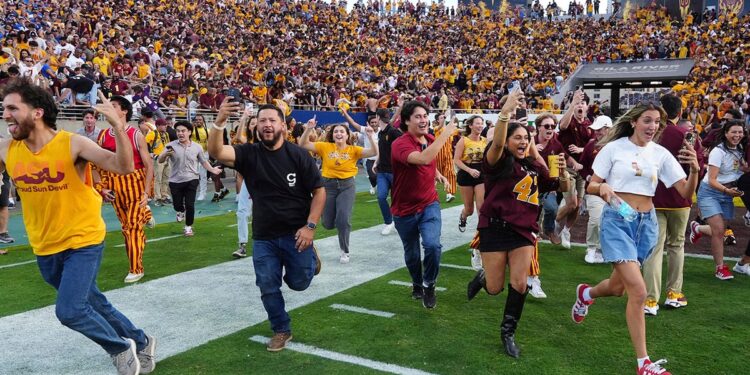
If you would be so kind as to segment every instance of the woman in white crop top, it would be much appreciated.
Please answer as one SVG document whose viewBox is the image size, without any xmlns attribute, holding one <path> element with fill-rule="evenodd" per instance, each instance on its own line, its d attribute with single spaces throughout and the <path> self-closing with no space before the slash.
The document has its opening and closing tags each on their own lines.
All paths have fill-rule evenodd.
<svg viewBox="0 0 750 375">
<path fill-rule="evenodd" d="M 744 159 L 745 155 L 744 149 L 740 143 L 744 135 L 744 126 L 742 121 L 732 120 L 724 124 L 717 140 L 717 146 L 710 151 L 708 161 L 708 172 L 701 183 L 697 194 L 698 198 L 697 203 L 701 211 L 701 215 L 705 220 L 707 225 L 700 225 L 695 221 L 690 222 L 690 243 L 696 243 L 703 234 L 711 237 L 711 249 L 715 265 L 715 277 L 721 280 L 728 280 L 734 278 L 728 266 L 723 262 L 724 246 L 725 220 L 730 220 L 734 218 L 734 198 L 742 196 L 743 192 L 737 188 L 736 182 L 742 174 L 748 170 L 747 164 Z"/>
<path fill-rule="evenodd" d="M 643 103 L 634 107 L 618 119 L 609 133 L 601 142 L 604 146 L 596 157 L 592 167 L 593 174 L 586 193 L 599 195 L 605 202 L 621 201 L 631 206 L 637 213 L 635 220 L 627 221 L 612 205 L 606 205 L 602 212 L 600 241 L 605 262 L 613 263 L 613 271 L 610 277 L 593 287 L 583 284 L 578 285 L 571 316 L 576 323 L 582 323 L 594 298 L 627 295 L 626 320 L 636 354 L 639 375 L 670 374 L 661 368 L 659 361 L 652 363 L 647 355 L 645 321 L 643 308 L 647 295 L 645 283 L 639 269 L 641 263 L 647 258 L 657 241 L 658 226 L 652 200 L 659 179 L 668 187 L 673 187 L 685 198 L 691 197 L 697 186 L 699 167 L 694 149 L 686 142 L 684 148 L 680 153 L 678 163 L 667 150 L 652 141 L 666 124 L 667 117 L 664 111 L 657 103 Z M 679 163 L 690 164 L 690 174 L 687 178 Z"/>
</svg>

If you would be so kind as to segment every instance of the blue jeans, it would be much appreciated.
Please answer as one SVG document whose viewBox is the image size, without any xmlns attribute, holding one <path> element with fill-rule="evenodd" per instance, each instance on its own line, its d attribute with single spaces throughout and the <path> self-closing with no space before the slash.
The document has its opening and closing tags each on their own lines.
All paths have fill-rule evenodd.
<svg viewBox="0 0 750 375">
<path fill-rule="evenodd" d="M 429 287 L 435 284 L 438 274 L 442 247 L 440 243 L 441 229 L 442 222 L 439 201 L 427 205 L 423 211 L 407 216 L 394 216 L 395 227 L 403 243 L 405 263 L 410 273 L 413 284 Z M 421 256 L 420 235 L 424 249 L 424 275 L 422 271 L 423 266 Z"/>
<path fill-rule="evenodd" d="M 132 338 L 136 343 L 138 351 L 146 347 L 147 339 L 143 331 L 137 328 L 121 313 L 110 304 L 107 299 L 98 289 L 96 279 L 101 262 L 104 247 L 102 243 L 82 248 L 67 250 L 53 255 L 37 257 L 37 263 L 43 279 L 58 291 L 55 309 L 56 316 L 63 325 L 82 334 L 98 344 L 110 354 L 118 354 L 128 349 L 130 344 L 124 338 Z"/>
<path fill-rule="evenodd" d="M 239 243 L 248 243 L 248 219 L 251 215 L 252 205 L 252 201 L 245 182 L 243 181 L 239 195 L 236 216 L 237 216 L 238 230 L 238 237 Z"/>
<path fill-rule="evenodd" d="M 557 200 L 556 192 L 549 192 L 544 195 L 543 201 L 544 217 L 543 222 L 543 232 L 548 234 L 554 232 L 554 226 L 557 213 L 559 206 Z"/>
<path fill-rule="evenodd" d="M 393 173 L 378 172 L 377 175 L 377 197 L 380 210 L 385 224 L 391 224 L 393 220 L 388 201 L 387 201 L 389 193 L 392 187 L 393 181 Z"/>
<path fill-rule="evenodd" d="M 256 274 L 256 284 L 260 289 L 262 302 L 266 311 L 274 333 L 291 332 L 290 317 L 285 309 L 285 303 L 280 288 L 282 284 L 282 276 L 288 287 L 293 290 L 300 291 L 307 289 L 313 278 L 316 266 L 315 254 L 311 246 L 300 253 L 295 247 L 296 241 L 293 234 L 270 240 L 253 240 L 253 262 Z"/>
</svg>

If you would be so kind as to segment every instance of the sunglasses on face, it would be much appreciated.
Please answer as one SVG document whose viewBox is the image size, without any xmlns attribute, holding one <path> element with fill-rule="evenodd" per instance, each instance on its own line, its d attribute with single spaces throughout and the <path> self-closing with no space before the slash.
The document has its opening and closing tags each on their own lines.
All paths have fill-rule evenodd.
<svg viewBox="0 0 750 375">
<path fill-rule="evenodd" d="M 552 124 L 545 124 L 547 125 L 543 125 L 539 126 L 542 128 L 549 129 L 555 129 L 556 127 L 556 125 Z"/>
</svg>

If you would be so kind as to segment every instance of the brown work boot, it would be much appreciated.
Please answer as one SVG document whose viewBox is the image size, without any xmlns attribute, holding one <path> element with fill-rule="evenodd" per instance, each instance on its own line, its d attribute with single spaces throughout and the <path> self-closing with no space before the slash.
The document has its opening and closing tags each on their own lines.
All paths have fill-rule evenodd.
<svg viewBox="0 0 750 375">
<path fill-rule="evenodd" d="M 319 274 L 321 270 L 322 264 L 320 257 L 314 244 L 312 247 L 315 257 L 316 265 L 314 275 L 318 275 Z"/>
<path fill-rule="evenodd" d="M 273 352 L 277 352 L 282 350 L 286 347 L 286 343 L 293 338 L 291 332 L 280 332 L 275 334 L 267 344 L 267 350 Z"/>
</svg>

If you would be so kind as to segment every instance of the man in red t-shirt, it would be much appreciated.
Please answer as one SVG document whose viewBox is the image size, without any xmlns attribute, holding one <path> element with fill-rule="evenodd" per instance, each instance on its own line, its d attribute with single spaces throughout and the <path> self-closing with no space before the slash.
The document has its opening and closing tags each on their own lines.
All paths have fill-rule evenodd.
<svg viewBox="0 0 750 375">
<path fill-rule="evenodd" d="M 571 179 L 570 190 L 563 194 L 564 200 L 558 210 L 555 226 L 555 234 L 560 236 L 563 247 L 570 248 L 570 231 L 578 217 L 579 208 L 585 192 L 585 181 L 578 172 L 583 168 L 579 161 L 585 146 L 594 135 L 589 128 L 591 121 L 587 118 L 588 108 L 588 99 L 582 90 L 577 90 L 574 95 L 571 105 L 562 118 L 559 125 L 560 129 L 558 139 L 572 159 L 568 165 L 568 170 Z"/>
<path fill-rule="evenodd" d="M 442 248 L 440 243 L 441 225 L 441 214 L 435 183 L 436 179 L 445 184 L 449 181 L 436 170 L 436 158 L 443 146 L 456 129 L 456 121 L 449 123 L 439 137 L 435 138 L 428 133 L 429 128 L 428 107 L 420 101 L 409 101 L 404 104 L 400 113 L 400 127 L 404 134 L 392 143 L 391 150 L 393 177 L 393 189 L 391 210 L 396 228 L 404 246 L 406 264 L 411 276 L 413 284 L 412 298 L 421 299 L 425 308 L 434 308 L 436 304 L 435 285 L 438 273 Z M 420 236 L 424 247 L 424 271 L 421 257 Z"/>
</svg>

